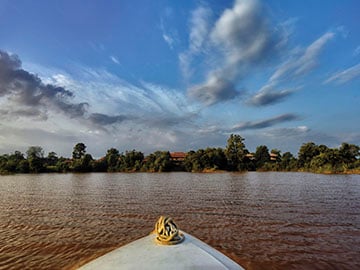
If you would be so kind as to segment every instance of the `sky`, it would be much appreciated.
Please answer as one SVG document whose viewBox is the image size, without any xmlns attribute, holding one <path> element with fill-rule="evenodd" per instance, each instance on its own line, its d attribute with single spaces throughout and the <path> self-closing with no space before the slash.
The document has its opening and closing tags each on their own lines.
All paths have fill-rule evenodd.
<svg viewBox="0 0 360 270">
<path fill-rule="evenodd" d="M 253 153 L 259 145 L 297 155 L 300 146 L 308 141 L 337 148 L 344 142 L 360 145 L 360 16 L 360 2 L 356 0 L 335 1 L 239 0 L 232 1 L 200 0 L 177 1 L 173 0 L 127 0 L 117 1 L 90 0 L 84 1 L 62 0 L 0 0 L 0 155 L 18 150 L 24 152 L 31 146 L 41 146 L 47 152 L 54 151 L 60 156 L 70 157 L 75 143 L 83 142 L 93 157 L 102 157 L 111 146 L 122 152 L 134 149 L 148 154 L 156 150 L 175 151 L 186 151 L 209 147 L 225 147 L 229 134 L 239 134 L 244 138 L 247 149 Z"/>
</svg>

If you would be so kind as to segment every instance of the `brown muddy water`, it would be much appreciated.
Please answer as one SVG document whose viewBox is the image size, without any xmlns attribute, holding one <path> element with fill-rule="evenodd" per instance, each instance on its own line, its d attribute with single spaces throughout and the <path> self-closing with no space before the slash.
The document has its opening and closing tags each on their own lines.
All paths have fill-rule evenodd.
<svg viewBox="0 0 360 270">
<path fill-rule="evenodd" d="M 301 173 L 190 174 L 186 173 L 140 174 L 52 174 L 0 176 L 0 269 L 72 269 L 98 256 L 148 234 L 159 215 L 171 215 L 181 229 L 193 235 L 229 256 L 247 269 L 360 269 L 360 175 L 320 175 Z"/>
</svg>

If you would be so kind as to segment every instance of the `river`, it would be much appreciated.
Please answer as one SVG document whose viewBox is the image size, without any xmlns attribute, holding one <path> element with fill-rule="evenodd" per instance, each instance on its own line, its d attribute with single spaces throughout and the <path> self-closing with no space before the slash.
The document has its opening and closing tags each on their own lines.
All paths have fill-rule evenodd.
<svg viewBox="0 0 360 270">
<path fill-rule="evenodd" d="M 188 173 L 78 174 L 53 174 L 0 176 L 0 269 L 72 269 L 98 256 L 148 234 L 160 215 L 171 215 L 180 228 L 214 247 L 248 269 L 360 269 L 360 175 L 321 175 L 306 173 L 250 173 L 192 174 Z"/>
</svg>

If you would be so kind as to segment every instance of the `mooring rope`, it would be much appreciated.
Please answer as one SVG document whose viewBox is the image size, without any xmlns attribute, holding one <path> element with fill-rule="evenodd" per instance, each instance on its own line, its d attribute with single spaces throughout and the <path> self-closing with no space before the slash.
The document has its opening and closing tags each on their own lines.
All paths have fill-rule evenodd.
<svg viewBox="0 0 360 270">
<path fill-rule="evenodd" d="M 179 230 L 177 226 L 171 217 L 161 216 L 156 223 L 154 232 L 156 233 L 156 237 L 155 239 L 157 243 L 164 245 L 172 245 L 177 244 L 183 241 L 184 240 L 184 236 Z"/>
</svg>

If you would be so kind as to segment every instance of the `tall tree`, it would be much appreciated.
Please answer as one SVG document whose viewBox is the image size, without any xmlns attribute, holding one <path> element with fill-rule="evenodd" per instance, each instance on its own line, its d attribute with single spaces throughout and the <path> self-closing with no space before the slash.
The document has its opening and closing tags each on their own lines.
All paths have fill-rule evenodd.
<svg viewBox="0 0 360 270">
<path fill-rule="evenodd" d="M 44 156 L 44 152 L 42 148 L 43 147 L 37 146 L 30 146 L 26 152 L 28 160 L 30 158 L 43 158 Z"/>
<path fill-rule="evenodd" d="M 105 157 L 108 168 L 106 169 L 110 172 L 114 172 L 118 170 L 118 165 L 120 154 L 118 150 L 114 148 L 111 148 L 107 150 L 107 153 Z"/>
<path fill-rule="evenodd" d="M 270 157 L 268 147 L 264 145 L 261 145 L 256 148 L 255 156 L 254 154 L 257 169 L 261 169 L 265 164 L 266 163 L 270 161 Z"/>
<path fill-rule="evenodd" d="M 228 140 L 227 141 L 227 146 L 225 150 L 225 154 L 228 161 L 229 169 L 234 170 L 242 170 L 246 169 L 246 163 L 245 165 L 246 158 L 246 154 L 248 154 L 249 153 L 245 146 L 244 141 L 245 139 L 240 136 L 241 135 L 235 134 L 231 134 Z"/>
<path fill-rule="evenodd" d="M 85 156 L 86 151 L 86 147 L 84 143 L 77 143 L 74 147 L 73 149 L 72 156 L 73 159 L 80 159 Z"/>
<path fill-rule="evenodd" d="M 339 152 L 343 162 L 346 164 L 349 164 L 355 162 L 360 156 L 360 147 L 354 144 L 342 143 L 342 144 L 339 149 Z"/>
<path fill-rule="evenodd" d="M 29 147 L 26 153 L 27 153 L 27 158 L 29 165 L 29 171 L 33 173 L 37 173 L 43 171 L 44 169 L 44 152 L 41 146 L 32 146 L 30 147 Z"/>
<path fill-rule="evenodd" d="M 289 171 L 292 170 L 296 170 L 297 168 L 297 161 L 295 157 L 289 152 L 285 152 L 282 156 L 281 159 L 280 168 L 283 170 Z"/>
<path fill-rule="evenodd" d="M 319 148 L 316 144 L 312 142 L 309 142 L 302 145 L 299 150 L 298 157 L 299 167 L 302 168 L 309 168 L 310 166 L 311 160 L 316 156 L 320 154 L 320 152 Z"/>
<path fill-rule="evenodd" d="M 54 152 L 49 152 L 47 158 L 46 157 L 47 163 L 47 165 L 51 166 L 55 166 L 58 160 L 57 154 Z"/>
</svg>

